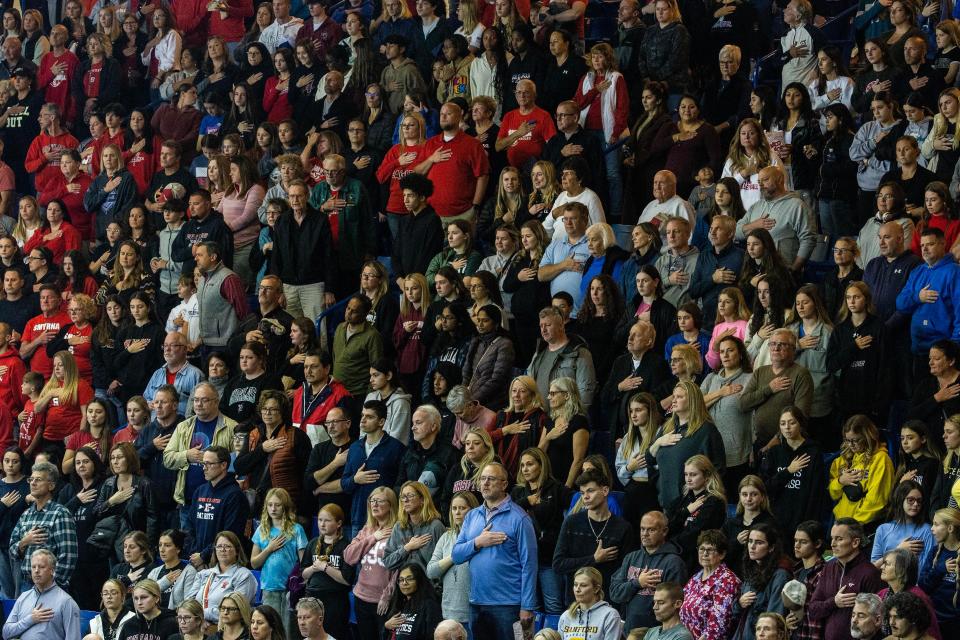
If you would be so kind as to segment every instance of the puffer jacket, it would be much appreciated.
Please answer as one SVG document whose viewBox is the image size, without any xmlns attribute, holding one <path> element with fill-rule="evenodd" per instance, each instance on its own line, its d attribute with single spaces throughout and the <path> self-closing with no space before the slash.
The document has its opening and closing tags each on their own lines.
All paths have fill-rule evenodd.
<svg viewBox="0 0 960 640">
<path fill-rule="evenodd" d="M 550 381 L 560 377 L 569 377 L 576 380 L 584 407 L 591 405 L 597 385 L 591 352 L 581 336 L 568 336 L 569 342 L 563 347 L 560 355 L 556 358 L 552 367 L 548 371 L 543 363 L 544 355 L 548 349 L 547 345 L 541 341 L 536 351 L 527 370 L 528 375 L 535 378 L 542 396 L 546 397 Z"/>
<path fill-rule="evenodd" d="M 507 392 L 515 360 L 515 352 L 513 343 L 509 336 L 491 333 L 474 338 L 470 344 L 463 370 L 464 383 L 468 385 L 474 399 L 495 412 L 507 405 Z"/>
</svg>

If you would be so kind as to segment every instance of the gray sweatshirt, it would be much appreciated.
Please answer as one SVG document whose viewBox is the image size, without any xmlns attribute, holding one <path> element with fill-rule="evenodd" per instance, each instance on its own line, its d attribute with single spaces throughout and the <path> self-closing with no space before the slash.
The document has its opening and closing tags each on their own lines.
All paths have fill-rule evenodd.
<svg viewBox="0 0 960 640">
<path fill-rule="evenodd" d="M 440 560 L 452 556 L 452 551 L 458 535 L 448 530 L 440 539 L 434 549 L 431 559 L 426 568 L 426 575 L 433 580 L 442 580 L 442 614 L 445 619 L 453 619 L 463 623 L 470 623 L 470 574 L 469 563 L 455 564 L 445 571 L 440 566 Z"/>
<path fill-rule="evenodd" d="M 747 224 L 765 217 L 773 218 L 777 222 L 770 232 L 778 250 L 787 265 L 791 265 L 798 256 L 805 260 L 809 258 L 816 244 L 816 236 L 810 224 L 812 215 L 808 206 L 796 192 L 788 192 L 783 195 L 770 201 L 763 199 L 754 204 L 737 224 L 736 238 L 741 241 L 746 241 L 746 233 L 742 228 Z"/>
<path fill-rule="evenodd" d="M 446 531 L 445 527 L 439 519 L 435 519 L 429 522 L 419 525 L 415 525 L 411 522 L 406 528 L 401 527 L 399 523 L 395 525 L 388 540 L 384 556 L 384 566 L 391 571 L 399 569 L 402 565 L 408 562 L 415 562 L 425 569 L 431 557 L 435 546 Z M 432 540 L 424 546 L 411 552 L 405 551 L 404 546 L 412 538 L 423 534 L 432 534 Z"/>
<path fill-rule="evenodd" d="M 857 178 L 858 186 L 865 191 L 872 192 L 877 190 L 882 176 L 892 168 L 890 160 L 878 160 L 874 154 L 877 148 L 875 137 L 879 132 L 892 129 L 899 124 L 899 120 L 887 126 L 883 126 L 877 120 L 870 120 L 861 126 L 857 132 L 853 142 L 850 147 L 850 159 L 859 163 Z"/>
<path fill-rule="evenodd" d="M 719 430 L 724 443 L 727 468 L 747 463 L 751 450 L 753 437 L 752 426 L 752 412 L 742 411 L 739 406 L 740 392 L 719 398 L 709 409 L 712 420 Z M 741 370 L 729 377 L 725 377 L 723 369 L 710 373 L 701 384 L 701 390 L 704 396 L 719 390 L 725 386 L 738 384 L 745 387 L 751 374 Z"/>
<path fill-rule="evenodd" d="M 585 611 L 577 607 L 572 614 L 569 609 L 561 615 L 557 629 L 563 640 L 620 640 L 623 627 L 623 623 L 617 611 L 605 601 L 600 600 Z"/>
</svg>

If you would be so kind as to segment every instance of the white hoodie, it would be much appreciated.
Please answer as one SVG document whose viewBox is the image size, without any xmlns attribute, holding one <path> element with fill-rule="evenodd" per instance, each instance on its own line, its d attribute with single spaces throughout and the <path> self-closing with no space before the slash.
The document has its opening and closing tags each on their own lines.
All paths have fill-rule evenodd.
<svg viewBox="0 0 960 640">
<path fill-rule="evenodd" d="M 618 640 L 622 637 L 623 623 L 617 611 L 604 600 L 600 600 L 585 611 L 578 606 L 571 615 L 569 609 L 561 615 L 558 626 L 558 630 L 563 640 Z"/>
</svg>

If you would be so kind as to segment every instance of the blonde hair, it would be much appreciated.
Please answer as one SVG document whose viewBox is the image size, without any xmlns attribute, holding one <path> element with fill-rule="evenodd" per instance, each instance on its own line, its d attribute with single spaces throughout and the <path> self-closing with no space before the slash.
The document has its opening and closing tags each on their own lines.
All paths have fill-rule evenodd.
<svg viewBox="0 0 960 640">
<path fill-rule="evenodd" d="M 460 0 L 459 7 L 465 9 L 464 18 L 462 21 L 462 28 L 468 39 L 479 23 L 479 14 L 476 0 Z M 447 4 L 449 13 L 452 3 Z M 407 4 L 405 2 L 401 4 Z"/>
<path fill-rule="evenodd" d="M 365 524 L 365 528 L 375 530 L 381 527 L 373 515 L 369 500 L 382 494 L 390 506 L 390 514 L 387 520 L 387 527 L 392 528 L 396 523 L 398 519 L 398 502 L 397 495 L 391 487 L 382 486 L 374 488 L 367 500 L 367 512 Z"/>
<path fill-rule="evenodd" d="M 118 579 L 114 578 L 109 578 L 103 584 L 101 590 L 108 585 L 112 585 L 118 589 L 120 593 L 120 604 L 122 608 L 128 591 L 127 587 Z M 101 598 L 101 606 L 105 608 L 102 597 Z M 202 611 L 201 616 L 202 618 Z"/>
<path fill-rule="evenodd" d="M 850 314 L 849 309 L 845 301 L 846 294 L 852 289 L 856 290 L 864 297 L 865 303 L 865 309 L 868 314 L 875 314 L 875 306 L 873 302 L 873 296 L 870 288 L 864 281 L 851 281 L 844 291 L 844 300 L 837 315 L 837 320 L 838 324 L 843 323 Z"/>
<path fill-rule="evenodd" d="M 757 149 L 755 153 L 756 157 L 756 167 L 757 171 L 770 165 L 772 152 L 762 126 L 755 118 L 746 118 L 739 123 L 734 133 L 729 146 L 728 157 L 731 161 L 731 169 L 734 173 L 748 165 L 748 158 L 740 142 L 740 132 L 746 126 L 754 127 L 758 135 Z"/>
<path fill-rule="evenodd" d="M 679 356 L 683 363 L 687 375 L 693 378 L 699 375 L 703 369 L 703 364 L 702 357 L 697 349 L 687 343 L 681 343 L 674 346 L 671 352 L 671 356 Z"/>
<path fill-rule="evenodd" d="M 679 388 L 683 388 L 687 395 L 690 412 L 686 437 L 690 437 L 698 431 L 705 423 L 709 422 L 710 417 L 705 404 L 702 393 L 698 385 L 692 381 L 682 380 L 677 383 L 674 388 L 674 393 Z M 663 426 L 663 434 L 669 434 L 674 432 L 680 426 L 676 414 L 673 414 Z"/>
<path fill-rule="evenodd" d="M 222 598 L 221 603 L 225 600 L 229 599 L 236 605 L 243 621 L 243 625 L 245 629 L 249 629 L 250 621 L 252 613 L 251 605 L 244 594 L 238 591 L 233 591 Z M 224 627 L 223 621 L 223 617 L 219 615 L 218 626 L 218 630 L 222 631 Z"/>
<path fill-rule="evenodd" d="M 738 287 L 726 287 L 719 293 L 718 300 L 720 296 L 726 296 L 734 301 L 737 306 L 736 317 L 740 320 L 749 320 L 751 315 L 751 311 L 746 302 L 742 292 Z M 718 308 L 715 322 L 720 323 L 725 321 L 719 310 L 719 305 Z"/>
<path fill-rule="evenodd" d="M 483 442 L 487 449 L 487 452 L 475 467 L 475 471 L 471 479 L 475 485 L 479 487 L 479 477 L 484 467 L 495 459 L 496 455 L 490 434 L 482 428 L 468 430 L 464 435 L 462 441 L 469 435 L 474 435 L 480 438 Z M 469 471 L 470 462 L 465 453 L 461 458 L 460 465 L 463 474 L 465 478 Z"/>
<path fill-rule="evenodd" d="M 78 394 L 79 374 L 75 358 L 68 350 L 60 350 L 53 356 L 53 360 L 60 359 L 64 372 L 64 377 L 62 386 L 55 376 L 51 374 L 50 378 L 41 391 L 41 395 L 49 394 L 57 397 L 61 404 L 76 404 L 78 400 Z"/>
<path fill-rule="evenodd" d="M 520 461 L 525 456 L 529 456 L 537 460 L 541 470 L 539 476 L 536 481 L 541 490 L 545 480 L 551 477 L 552 473 L 550 460 L 545 452 L 537 447 L 529 447 L 520 454 Z M 518 469 L 516 479 L 516 485 L 530 488 L 529 483 L 523 478 L 522 473 L 519 469 L 520 465 L 518 463 Z"/>
<path fill-rule="evenodd" d="M 585 414 L 578 386 L 575 380 L 569 377 L 560 377 L 550 382 L 550 388 L 555 388 L 563 393 L 567 394 L 567 398 L 563 405 L 555 410 L 551 409 L 551 418 L 555 419 L 564 419 L 568 420 L 577 415 L 581 415 Z"/>
<path fill-rule="evenodd" d="M 524 188 L 519 169 L 512 166 L 507 166 L 502 169 L 499 176 L 494 214 L 496 221 L 500 221 L 508 214 L 513 214 L 514 218 L 512 222 L 516 223 L 516 219 L 519 214 L 525 198 L 524 192 Z M 516 174 L 518 183 L 518 190 L 516 194 L 512 196 L 505 191 L 503 184 L 503 180 L 504 176 L 511 173 Z"/>
<path fill-rule="evenodd" d="M 939 518 L 948 528 L 952 527 L 953 531 L 948 534 L 948 539 L 951 534 L 955 541 L 960 540 L 960 510 L 950 507 L 936 510 L 933 517 L 934 524 Z M 944 548 L 944 544 L 938 542 L 932 561 L 932 566 L 936 566 L 940 554 Z M 958 601 L 958 594 L 960 594 L 960 581 L 955 580 L 954 595 L 953 593 L 952 603 L 956 608 Z"/>
<path fill-rule="evenodd" d="M 107 37 L 112 43 L 117 41 L 121 33 L 121 21 L 117 18 L 116 6 L 108 4 L 101 8 L 96 21 L 96 33 Z M 109 31 L 103 30 L 100 20 L 100 15 L 107 14 L 111 16 L 111 26 Z M 43 26 L 42 17 L 39 19 L 41 27 L 41 33 Z"/>
<path fill-rule="evenodd" d="M 582 567 L 574 573 L 573 580 L 580 576 L 585 576 L 589 579 L 596 591 L 597 602 L 604 599 L 603 582 L 602 574 L 594 567 Z M 582 612 L 580 604 L 574 601 L 567 611 L 568 615 L 575 616 Z"/>
<path fill-rule="evenodd" d="M 527 409 L 528 411 L 534 408 L 543 410 L 545 406 L 535 379 L 528 375 L 521 375 L 514 378 L 507 389 L 511 391 L 514 384 L 520 383 L 531 393 L 532 397 Z M 512 396 L 508 405 L 506 411 L 511 412 L 517 411 L 517 408 L 514 406 Z"/>
<path fill-rule="evenodd" d="M 425 276 L 419 273 L 414 273 L 406 276 L 404 280 L 404 285 L 411 281 L 416 283 L 420 288 L 420 297 L 419 301 L 421 314 L 425 315 L 430 303 L 430 289 Z M 400 315 L 402 319 L 408 319 L 414 312 L 413 304 L 407 299 L 405 292 L 401 295 L 400 306 Z"/>
<path fill-rule="evenodd" d="M 960 455 L 960 449 L 948 449 L 943 459 L 943 471 L 948 474 L 953 464 L 953 457 L 956 455 Z M 960 432 L 960 414 L 954 414 L 946 418 L 944 424 L 944 428 L 949 423 L 950 426 Z"/>
<path fill-rule="evenodd" d="M 281 532 L 288 538 L 293 536 L 297 522 L 296 506 L 288 491 L 282 488 L 275 487 L 268 490 L 264 499 L 259 528 L 262 538 L 269 540 L 272 527 L 272 521 L 267 508 L 267 504 L 271 499 L 275 498 L 279 500 L 283 509 L 282 518 L 282 523 L 280 527 Z"/>
<path fill-rule="evenodd" d="M 418 139 L 417 144 L 422 145 L 426 139 L 426 125 L 425 120 L 421 114 L 417 112 L 411 112 L 409 113 L 404 113 L 401 120 L 401 125 L 406 118 L 411 118 L 418 124 Z M 399 144 L 403 145 L 404 141 L 401 135 Z M 403 0 L 401 3 L 406 4 Z"/>
<path fill-rule="evenodd" d="M 544 174 L 547 183 L 541 192 L 544 202 L 548 209 L 552 209 L 554 203 L 560 192 L 560 187 L 556 173 L 556 169 L 552 162 L 544 160 L 539 160 L 531 167 L 531 176 L 534 169 L 539 168 Z M 528 199 L 528 207 L 533 206 L 535 197 L 537 192 L 535 188 L 531 188 L 531 193 Z"/>
<path fill-rule="evenodd" d="M 865 415 L 859 414 L 850 417 L 842 427 L 842 434 L 853 433 L 862 436 L 866 442 L 865 452 L 868 466 L 874 455 L 880 450 L 881 441 L 878 429 L 872 420 Z M 841 456 L 848 466 L 852 466 L 855 454 L 850 447 L 845 441 L 841 448 Z"/>
<path fill-rule="evenodd" d="M 687 459 L 683 466 L 692 466 L 699 470 L 705 477 L 706 481 L 706 485 L 705 489 L 708 494 L 721 500 L 726 504 L 726 497 L 723 482 L 716 468 L 708 457 L 702 454 L 697 454 Z"/>
<path fill-rule="evenodd" d="M 611 225 L 604 222 L 591 224 L 585 231 L 585 236 L 589 238 L 591 236 L 595 234 L 599 234 L 603 245 L 604 250 L 605 250 L 616 244 L 616 237 Z"/>
<path fill-rule="evenodd" d="M 421 499 L 422 503 L 418 516 L 421 524 L 425 524 L 434 520 L 438 520 L 442 517 L 434 504 L 430 491 L 423 483 L 416 481 L 407 481 L 401 486 L 400 493 L 402 494 L 403 490 L 409 488 L 416 492 Z M 405 510 L 400 510 L 397 523 L 401 529 L 405 529 L 409 527 L 413 524 Z"/>
<path fill-rule="evenodd" d="M 672 18 L 671 23 L 674 22 L 682 23 L 682 15 L 680 9 L 679 9 L 677 0 L 655 0 L 654 5 L 657 2 L 663 2 L 667 4 L 671 10 L 671 16 Z"/>
<path fill-rule="evenodd" d="M 764 481 L 757 475 L 750 474 L 745 476 L 740 482 L 738 486 L 738 492 L 736 510 L 737 515 L 742 515 L 744 512 L 744 508 L 740 500 L 739 495 L 740 491 L 746 487 L 753 487 L 759 492 L 762 498 L 759 511 L 770 513 L 769 502 L 769 498 Z"/>
<path fill-rule="evenodd" d="M 952 148 L 957 149 L 960 145 L 960 89 L 953 87 L 946 88 L 939 94 L 937 102 L 938 106 L 938 112 L 934 117 L 930 135 L 937 137 L 947 136 L 948 126 L 951 123 L 957 125 L 953 135 Z M 942 113 L 939 112 L 939 102 L 945 95 L 950 95 L 958 104 L 958 115 L 949 123 Z"/>
</svg>

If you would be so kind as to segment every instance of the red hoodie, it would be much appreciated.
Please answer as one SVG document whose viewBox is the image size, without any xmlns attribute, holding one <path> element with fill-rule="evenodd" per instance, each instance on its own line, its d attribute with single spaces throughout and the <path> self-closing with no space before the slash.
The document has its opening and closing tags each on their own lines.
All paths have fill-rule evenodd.
<svg viewBox="0 0 960 640">
<path fill-rule="evenodd" d="M 4 405 L 12 414 L 19 414 L 25 399 L 21 393 L 21 388 L 23 377 L 26 372 L 26 368 L 16 349 L 8 347 L 5 352 L 0 353 L 0 404 Z"/>
<path fill-rule="evenodd" d="M 73 135 L 65 131 L 59 135 L 53 137 L 42 130 L 34 139 L 28 149 L 24 164 L 27 170 L 35 175 L 36 191 L 41 192 L 49 189 L 51 184 L 61 175 L 59 160 L 60 152 L 66 149 L 75 149 L 79 148 L 79 142 Z M 56 153 L 56 159 L 52 161 L 48 160 L 45 154 L 50 152 Z"/>
<path fill-rule="evenodd" d="M 71 89 L 71 85 L 80 65 L 79 58 L 72 52 L 67 50 L 58 57 L 51 51 L 47 53 L 41 58 L 37 78 L 38 89 L 44 89 L 44 101 L 55 103 L 61 108 L 62 118 L 65 123 L 73 123 L 77 114 L 76 102 Z M 63 62 L 66 66 L 65 73 L 55 75 L 52 71 L 52 66 Z"/>
</svg>

